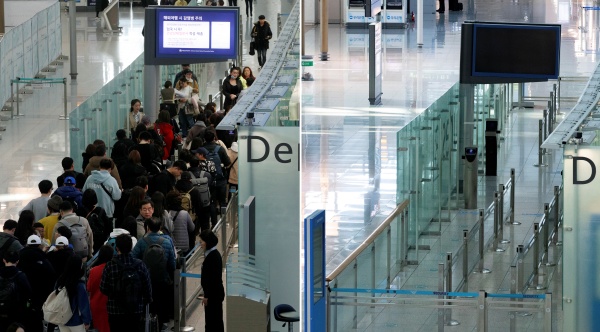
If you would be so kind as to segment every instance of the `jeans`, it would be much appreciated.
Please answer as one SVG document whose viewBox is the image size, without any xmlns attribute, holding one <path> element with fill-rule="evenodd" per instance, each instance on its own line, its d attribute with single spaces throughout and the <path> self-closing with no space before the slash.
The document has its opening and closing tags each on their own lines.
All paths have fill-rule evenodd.
<svg viewBox="0 0 600 332">
<path fill-rule="evenodd" d="M 256 49 L 256 51 L 258 58 L 259 65 L 260 67 L 264 66 L 264 65 L 266 61 L 267 50 L 266 48 L 264 49 Z"/>
<path fill-rule="evenodd" d="M 183 137 L 187 136 L 188 131 L 194 124 L 193 114 L 185 114 L 185 109 L 180 109 L 178 115 L 179 120 L 179 124 L 182 134 Z"/>
<path fill-rule="evenodd" d="M 237 1 L 238 0 L 228 0 L 229 6 L 236 6 L 236 7 L 238 6 Z"/>
</svg>

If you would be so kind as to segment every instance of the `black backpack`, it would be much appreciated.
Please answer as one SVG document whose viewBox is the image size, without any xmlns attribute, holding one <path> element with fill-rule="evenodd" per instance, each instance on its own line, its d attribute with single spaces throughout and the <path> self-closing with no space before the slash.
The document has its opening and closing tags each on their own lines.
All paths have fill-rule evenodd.
<svg viewBox="0 0 600 332">
<path fill-rule="evenodd" d="M 140 261 L 134 260 L 132 264 L 125 264 L 116 257 L 112 261 L 120 267 L 120 272 L 115 287 L 115 295 L 120 308 L 124 313 L 129 314 L 136 313 L 142 296 L 141 279 L 137 271 L 139 267 Z"/>
<path fill-rule="evenodd" d="M 211 160 L 215 163 L 216 171 L 217 171 L 216 178 L 212 180 L 215 180 L 213 181 L 223 180 L 224 178 L 223 171 L 222 169 L 220 155 L 219 157 L 218 151 L 221 147 L 220 145 L 216 145 L 214 149 L 211 152 L 210 150 L 208 154 L 206 157 L 207 160 Z"/>
<path fill-rule="evenodd" d="M 105 227 L 104 220 L 95 212 L 96 208 L 90 212 L 86 217 L 88 221 L 93 234 L 94 251 L 102 245 L 107 239 L 109 234 L 105 234 Z"/>
<path fill-rule="evenodd" d="M 142 261 L 146 264 L 146 266 L 150 274 L 151 279 L 153 282 L 162 282 L 171 283 L 171 281 L 167 271 L 167 260 L 164 248 L 163 249 L 162 244 L 165 240 L 163 237 L 159 236 L 157 243 L 151 243 L 147 236 L 144 236 L 142 239 L 148 246 L 144 252 Z"/>
<path fill-rule="evenodd" d="M 4 254 L 12 244 L 13 242 L 17 240 L 15 237 L 8 237 L 5 242 L 0 248 L 0 257 L 4 257 Z M 0 267 L 2 266 L 6 266 L 5 265 L 3 261 L 0 263 Z"/>
<path fill-rule="evenodd" d="M 18 310 L 18 302 L 19 296 L 15 280 L 18 275 L 23 272 L 19 271 L 11 278 L 6 278 L 0 277 L 0 319 L 7 319 L 15 315 L 15 311 Z"/>
</svg>

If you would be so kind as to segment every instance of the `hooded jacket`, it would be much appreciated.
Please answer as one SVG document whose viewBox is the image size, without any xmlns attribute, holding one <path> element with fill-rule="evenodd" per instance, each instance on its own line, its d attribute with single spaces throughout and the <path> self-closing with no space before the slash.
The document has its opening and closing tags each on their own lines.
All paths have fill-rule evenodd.
<svg viewBox="0 0 600 332">
<path fill-rule="evenodd" d="M 84 175 L 89 177 L 93 170 L 100 170 L 100 161 L 105 158 L 108 158 L 106 157 L 96 156 L 89 158 L 89 162 L 86 167 L 84 171 Z M 121 180 L 119 174 L 119 173 L 115 164 L 111 159 L 112 164 L 112 168 L 110 174 L 115 179 L 117 183 L 119 188 L 122 188 Z M 85 191 L 85 188 L 82 188 L 82 191 Z"/>
<path fill-rule="evenodd" d="M 95 191 L 98 201 L 97 205 L 103 208 L 109 218 L 113 217 L 115 205 L 114 206 L 114 201 L 118 201 L 121 197 L 121 193 L 120 186 L 107 170 L 93 170 L 87 180 L 82 190 L 84 191 L 89 188 L 93 189 Z M 102 188 L 102 183 L 111 196 Z"/>
</svg>

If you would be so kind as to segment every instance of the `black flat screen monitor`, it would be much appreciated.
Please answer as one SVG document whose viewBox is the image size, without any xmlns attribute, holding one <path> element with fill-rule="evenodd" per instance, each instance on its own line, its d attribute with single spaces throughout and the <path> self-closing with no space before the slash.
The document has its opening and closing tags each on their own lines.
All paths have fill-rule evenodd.
<svg viewBox="0 0 600 332">
<path fill-rule="evenodd" d="M 561 25 L 473 22 L 465 22 L 462 29 L 461 60 L 461 83 L 511 83 L 545 81 L 558 78 L 560 66 L 560 45 Z"/>
</svg>

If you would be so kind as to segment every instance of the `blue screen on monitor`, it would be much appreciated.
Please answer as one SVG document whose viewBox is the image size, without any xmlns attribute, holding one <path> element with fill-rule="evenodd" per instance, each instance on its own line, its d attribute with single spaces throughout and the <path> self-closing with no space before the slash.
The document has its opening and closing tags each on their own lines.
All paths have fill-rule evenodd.
<svg viewBox="0 0 600 332">
<path fill-rule="evenodd" d="M 157 8 L 156 13 L 156 27 L 157 31 L 156 52 L 156 58 L 207 59 L 224 60 L 237 58 L 238 32 L 238 12 L 234 10 L 221 9 L 205 7 Z"/>
</svg>

